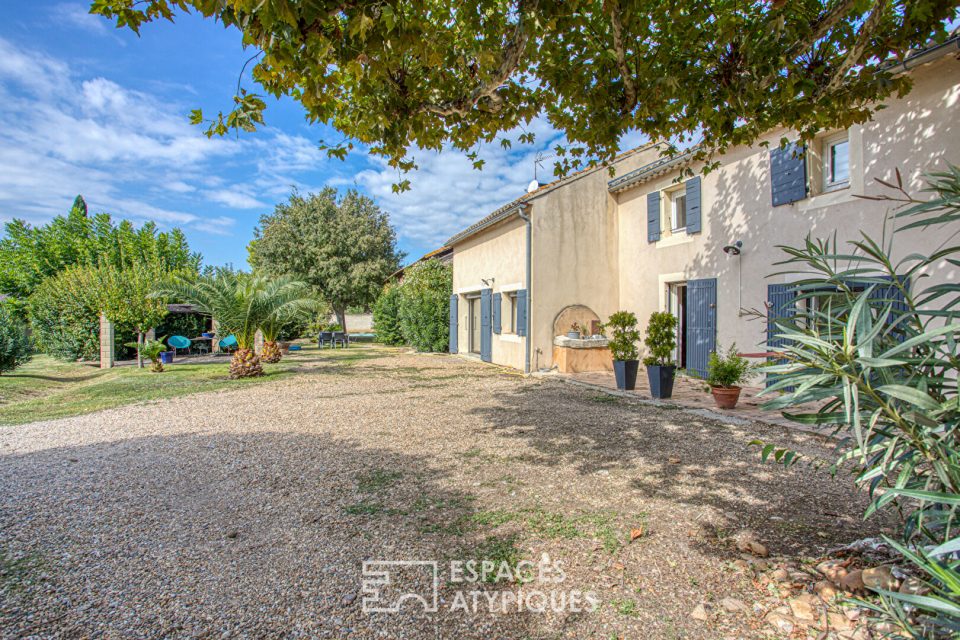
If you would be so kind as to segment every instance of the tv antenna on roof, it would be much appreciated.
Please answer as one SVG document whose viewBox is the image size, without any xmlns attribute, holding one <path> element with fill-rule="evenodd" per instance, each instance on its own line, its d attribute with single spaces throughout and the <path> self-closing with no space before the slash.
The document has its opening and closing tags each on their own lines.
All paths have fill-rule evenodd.
<svg viewBox="0 0 960 640">
<path fill-rule="evenodd" d="M 544 157 L 542 151 L 538 151 L 534 160 L 534 178 L 528 186 L 527 190 L 528 194 L 540 188 L 541 184 L 538 179 L 538 170 L 543 168 L 542 164 Z"/>
</svg>

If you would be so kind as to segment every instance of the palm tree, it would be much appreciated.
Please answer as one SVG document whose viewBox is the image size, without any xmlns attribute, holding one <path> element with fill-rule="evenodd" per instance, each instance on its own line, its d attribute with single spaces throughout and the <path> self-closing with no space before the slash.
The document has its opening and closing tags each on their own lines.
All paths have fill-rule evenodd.
<svg viewBox="0 0 960 640">
<path fill-rule="evenodd" d="M 196 306 L 199 311 L 209 314 L 216 319 L 218 331 L 224 335 L 235 335 L 238 347 L 231 360 L 230 373 L 231 379 L 259 376 L 263 374 L 260 357 L 254 351 L 255 336 L 258 329 L 277 320 L 307 310 L 315 304 L 305 284 L 288 278 L 279 278 L 273 281 L 243 273 L 221 270 L 216 275 L 195 277 L 175 276 L 155 293 Z"/>
<path fill-rule="evenodd" d="M 265 298 L 281 302 L 274 313 L 269 316 L 259 327 L 264 339 L 260 356 L 262 361 L 268 363 L 275 363 L 281 360 L 282 352 L 278 344 L 278 337 L 285 326 L 304 317 L 308 313 L 317 311 L 318 303 L 312 295 L 307 285 L 288 277 L 282 277 L 270 279 L 261 277 L 257 278 L 262 294 Z"/>
</svg>

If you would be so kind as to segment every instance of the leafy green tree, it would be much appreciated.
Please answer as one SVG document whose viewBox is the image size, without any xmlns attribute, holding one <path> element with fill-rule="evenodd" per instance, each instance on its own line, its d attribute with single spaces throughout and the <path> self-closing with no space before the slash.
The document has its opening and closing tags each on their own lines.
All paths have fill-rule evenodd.
<svg viewBox="0 0 960 640">
<path fill-rule="evenodd" d="M 115 224 L 108 214 L 101 213 L 90 217 L 82 197 L 78 195 L 71 210 L 66 216 L 57 216 L 48 224 L 34 228 L 20 219 L 6 223 L 4 237 L 0 242 L 0 291 L 23 301 L 46 279 L 55 276 L 71 265 L 109 265 L 120 269 L 137 265 L 146 265 L 160 272 L 180 270 L 196 271 L 200 268 L 201 255 L 190 251 L 186 238 L 181 230 L 175 228 L 169 232 L 159 232 L 155 223 L 149 222 L 137 229 L 128 220 Z"/>
<path fill-rule="evenodd" d="M 834 428 L 840 444 L 835 468 L 852 464 L 857 484 L 868 492 L 871 501 L 865 516 L 892 510 L 904 517 L 899 539 L 889 541 L 922 576 L 926 594 L 891 592 L 875 589 L 877 598 L 864 604 L 896 630 L 890 637 L 955 638 L 960 625 L 960 534 L 960 403 L 957 392 L 957 372 L 960 367 L 960 285 L 952 281 L 924 285 L 928 273 L 944 273 L 946 265 L 960 265 L 960 248 L 953 240 L 960 216 L 960 168 L 951 166 L 949 171 L 928 175 L 928 190 L 934 197 L 918 201 L 896 185 L 900 195 L 874 198 L 909 205 L 894 215 L 899 224 L 892 241 L 879 243 L 867 236 L 842 247 L 836 240 L 807 239 L 803 246 L 785 248 L 784 271 L 796 275 L 794 290 L 799 303 L 791 317 L 773 320 L 775 334 L 786 343 L 776 350 L 783 363 L 765 368 L 778 380 L 765 393 L 784 392 L 766 403 L 794 421 Z M 899 232 L 922 228 L 934 242 L 930 253 L 915 252 L 895 262 L 891 257 Z M 790 466 L 803 458 L 798 452 L 759 441 L 763 456 Z"/>
<path fill-rule="evenodd" d="M 92 293 L 97 285 L 95 279 L 90 276 L 93 267 L 74 265 L 66 268 L 58 274 L 42 281 L 27 300 L 26 308 L 35 343 L 40 351 L 64 360 L 95 359 L 99 352 L 99 311 L 95 297 Z"/>
<path fill-rule="evenodd" d="M 446 351 L 449 343 L 449 307 L 452 288 L 452 264 L 431 260 L 413 266 L 406 270 L 400 288 L 398 316 L 401 333 L 405 342 L 420 351 Z"/>
<path fill-rule="evenodd" d="M 372 307 L 373 315 L 374 329 L 377 341 L 384 344 L 397 346 L 405 344 L 400 322 L 400 307 L 401 289 L 399 284 L 388 284 L 383 290 Z"/>
<path fill-rule="evenodd" d="M 138 367 L 143 368 L 143 346 L 146 333 L 160 323 L 168 313 L 166 299 L 151 296 L 163 274 L 146 266 L 138 265 L 120 269 L 111 265 L 104 265 L 88 271 L 96 286 L 92 289 L 94 304 L 109 320 L 119 325 L 131 327 L 136 334 L 137 355 Z"/>
<path fill-rule="evenodd" d="M 202 312 L 215 317 L 220 335 L 234 335 L 239 345 L 233 356 L 230 367 L 230 375 L 233 379 L 264 375 L 260 358 L 254 351 L 255 334 L 262 326 L 278 319 L 308 311 L 315 303 L 304 283 L 288 278 L 283 278 L 273 282 L 266 278 L 224 269 L 214 275 L 202 276 L 174 275 L 167 283 L 160 286 L 154 295 L 167 297 L 195 305 Z"/>
<path fill-rule="evenodd" d="M 912 83 L 889 62 L 947 36 L 946 22 L 954 18 L 958 0 L 802 0 L 683 2 L 644 0 L 476 0 L 468 3 L 437 0 L 317 0 L 312 2 L 223 0 L 93 0 L 91 10 L 139 33 L 141 24 L 191 10 L 242 32 L 245 44 L 259 51 L 252 78 L 271 96 L 289 95 L 302 104 L 309 119 L 335 127 L 348 138 L 328 151 L 342 158 L 358 141 L 402 171 L 415 165 L 407 156 L 412 148 L 473 150 L 541 114 L 570 141 L 558 149 L 557 171 L 561 173 L 585 160 L 612 160 L 625 133 L 636 130 L 652 139 L 703 138 L 704 155 L 754 141 L 763 133 L 781 125 L 809 136 L 818 130 L 866 121 L 888 96 L 907 93 Z M 208 124 L 207 135 L 222 135 L 232 128 L 251 130 L 263 122 L 264 99 L 241 90 L 231 111 L 208 120 L 199 109 L 190 116 L 195 124 Z"/>
<path fill-rule="evenodd" d="M 255 269 L 274 276 L 287 275 L 307 283 L 331 305 L 341 326 L 346 329 L 345 314 L 348 307 L 357 306 L 368 308 L 376 299 L 389 275 L 398 269 L 402 254 L 396 249 L 396 235 L 387 214 L 379 209 L 371 199 L 352 190 L 339 199 L 336 190 L 328 187 L 316 194 L 302 195 L 295 191 L 287 202 L 277 205 L 273 213 L 262 216 L 250 249 L 250 261 Z"/>
<path fill-rule="evenodd" d="M 13 370 L 30 359 L 32 352 L 30 341 L 23 322 L 12 313 L 7 304 L 0 303 L 0 374 Z"/>
</svg>

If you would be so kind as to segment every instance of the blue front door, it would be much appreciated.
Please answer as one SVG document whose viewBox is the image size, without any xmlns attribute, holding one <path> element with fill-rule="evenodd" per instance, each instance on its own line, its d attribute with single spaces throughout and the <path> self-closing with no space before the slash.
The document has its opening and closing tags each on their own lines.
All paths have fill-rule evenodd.
<svg viewBox="0 0 960 640">
<path fill-rule="evenodd" d="M 686 369 L 703 377 L 707 375 L 707 364 L 711 353 L 716 350 L 716 330 L 717 282 L 714 278 L 687 281 L 686 317 Z"/>
</svg>

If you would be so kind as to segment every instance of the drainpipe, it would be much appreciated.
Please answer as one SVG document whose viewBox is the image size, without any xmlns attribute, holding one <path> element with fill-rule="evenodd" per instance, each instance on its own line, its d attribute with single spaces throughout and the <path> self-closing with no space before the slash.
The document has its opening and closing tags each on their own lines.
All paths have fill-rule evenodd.
<svg viewBox="0 0 960 640">
<path fill-rule="evenodd" d="M 531 220 L 529 212 L 530 206 L 527 202 L 520 206 L 518 213 L 520 218 L 524 220 L 526 224 L 526 266 L 525 283 L 526 293 L 525 342 L 525 358 L 524 373 L 529 375 L 531 362 L 531 317 L 532 313 L 531 278 L 532 264 L 531 260 L 532 230 Z"/>
</svg>

